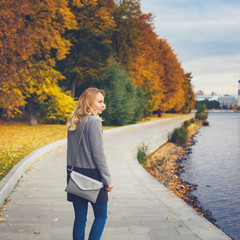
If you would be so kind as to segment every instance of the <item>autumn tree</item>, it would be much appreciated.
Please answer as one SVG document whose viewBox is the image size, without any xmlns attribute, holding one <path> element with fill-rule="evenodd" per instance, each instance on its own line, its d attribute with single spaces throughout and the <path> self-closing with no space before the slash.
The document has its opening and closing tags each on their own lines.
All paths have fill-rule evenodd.
<svg viewBox="0 0 240 240">
<path fill-rule="evenodd" d="M 139 46 L 140 44 L 140 49 L 137 55 L 131 65 L 131 75 L 135 85 L 140 86 L 148 93 L 148 111 L 158 110 L 158 107 L 161 102 L 163 98 L 163 87 L 164 69 L 163 65 L 160 64 L 159 60 L 159 51 L 158 47 L 159 41 L 157 36 L 154 31 L 153 22 L 153 16 L 150 14 L 142 14 L 139 19 L 139 24 L 138 24 L 141 35 L 140 41 Z"/>
<path fill-rule="evenodd" d="M 184 76 L 184 81 L 183 85 L 184 95 L 185 103 L 181 110 L 181 112 L 185 113 L 189 113 L 194 107 L 196 102 L 196 98 L 194 92 L 193 93 L 193 88 L 191 83 L 192 77 L 191 73 L 185 73 Z"/>
<path fill-rule="evenodd" d="M 30 13 L 31 9 L 31 5 L 29 1 L 21 0 L 1 0 L 0 3 L 0 108 L 4 109 L 6 116 L 4 117 L 9 118 L 11 114 L 17 111 L 19 106 L 24 105 L 24 97 L 20 88 L 19 87 L 21 84 L 21 78 L 27 70 L 27 61 L 30 56 L 34 53 L 34 47 L 29 27 L 24 20 L 26 20 L 24 16 L 26 16 Z"/>
<path fill-rule="evenodd" d="M 35 53 L 32 57 L 28 59 L 28 73 L 23 80 L 23 90 L 27 102 L 30 125 L 35 125 L 37 121 L 34 104 L 38 101 L 42 99 L 42 96 L 48 96 L 48 91 L 45 90 L 51 88 L 55 89 L 53 93 L 61 92 L 61 90 L 58 86 L 58 81 L 64 77 L 54 69 L 56 60 L 64 59 L 70 48 L 71 44 L 69 40 L 62 37 L 66 29 L 73 29 L 76 25 L 75 17 L 71 12 L 67 0 L 56 0 L 43 1 L 39 0 L 32 3 L 31 12 L 26 17 L 26 24 L 29 25 L 33 40 L 34 43 Z"/>
<path fill-rule="evenodd" d="M 54 71 L 55 61 L 63 59 L 69 51 L 71 45 L 70 41 L 62 37 L 66 29 L 73 29 L 76 25 L 75 18 L 68 7 L 68 0 L 31 1 L 33 0 L 19 1 L 13 0 L 11 1 L 5 1 L 1 3 L 4 8 L 1 8 L 1 17 L 0 21 L 3 26 L 0 37 L 4 54 L 1 55 L 1 65 L 5 67 L 2 69 L 3 75 L 1 83 L 1 90 L 6 96 L 7 92 L 11 97 L 17 96 L 18 102 L 8 102 L 11 107 L 16 107 L 27 102 L 30 125 L 34 125 L 37 123 L 34 104 L 44 96 L 47 96 L 48 92 L 46 89 L 53 88 L 55 94 L 62 91 L 58 86 L 58 80 L 63 78 L 59 72 Z M 6 107 L 6 101 L 1 95 L 1 102 L 2 106 Z M 10 77 L 7 76 L 7 67 L 10 66 Z M 8 34 L 8 27 L 10 31 Z"/>
<path fill-rule="evenodd" d="M 152 14 L 142 14 L 139 19 L 139 26 L 141 34 L 140 41 L 140 49 L 136 57 L 131 66 L 131 74 L 135 84 L 142 87 L 146 86 L 146 81 L 148 84 L 148 91 L 152 94 L 148 100 L 150 109 L 160 113 L 172 110 L 175 111 L 180 111 L 185 103 L 183 86 L 184 82 L 184 72 L 179 61 L 178 60 L 176 55 L 166 39 L 160 39 L 154 31 L 153 18 Z"/>
<path fill-rule="evenodd" d="M 94 81 L 98 81 L 103 75 L 105 70 L 108 66 L 112 55 L 111 40 L 111 35 L 114 28 L 115 24 L 112 18 L 112 14 L 115 4 L 113 0 L 92 0 L 88 1 L 70 1 L 71 10 L 75 16 L 77 21 L 77 28 L 73 30 L 67 30 L 65 36 L 72 44 L 70 53 L 65 60 L 58 62 L 58 69 L 65 75 L 67 80 L 65 83 L 66 87 L 71 90 L 71 97 L 75 96 L 76 87 L 90 79 L 94 79 Z"/>
<path fill-rule="evenodd" d="M 140 0 L 128 0 L 126 1 L 120 1 L 115 7 L 113 18 L 116 24 L 115 30 L 113 34 L 112 42 L 112 46 L 114 50 L 115 54 L 115 58 L 119 63 L 122 66 L 128 71 L 130 70 L 129 68 L 132 62 L 136 56 L 139 49 L 140 31 L 139 26 L 139 18 L 141 14 L 140 5 Z"/>
<path fill-rule="evenodd" d="M 173 111 L 179 112 L 183 106 L 185 101 L 184 96 L 184 92 L 183 88 L 184 78 L 183 79 L 184 72 L 181 66 L 181 64 L 178 60 L 176 54 L 174 54 L 173 50 L 169 44 L 168 43 L 166 39 L 159 39 L 158 51 L 159 53 L 159 62 L 162 67 L 163 65 L 163 69 L 164 73 L 162 89 L 163 89 L 163 98 L 162 100 L 157 107 L 161 110 L 159 111 L 165 112 L 171 110 L 175 110 Z"/>
</svg>

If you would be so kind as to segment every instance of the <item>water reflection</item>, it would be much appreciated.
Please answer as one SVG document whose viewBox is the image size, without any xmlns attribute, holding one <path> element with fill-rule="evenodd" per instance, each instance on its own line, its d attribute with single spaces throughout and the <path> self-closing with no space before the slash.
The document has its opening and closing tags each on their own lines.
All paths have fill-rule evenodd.
<svg viewBox="0 0 240 240">
<path fill-rule="evenodd" d="M 214 217 L 223 231 L 236 239 L 240 240 L 240 206 L 239 202 L 240 196 L 240 119 L 240 113 L 210 113 L 209 116 L 210 127 L 202 127 L 195 139 L 198 142 L 192 146 L 192 153 L 182 162 L 185 172 L 180 176 L 189 182 L 198 185 L 197 189 L 191 193 L 196 196 L 203 206 L 211 211 Z"/>
</svg>

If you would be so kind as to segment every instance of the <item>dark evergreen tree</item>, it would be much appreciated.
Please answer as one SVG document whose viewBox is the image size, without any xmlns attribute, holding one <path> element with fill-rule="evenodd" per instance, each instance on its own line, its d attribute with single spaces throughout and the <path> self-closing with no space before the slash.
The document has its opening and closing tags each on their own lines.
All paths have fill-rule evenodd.
<svg viewBox="0 0 240 240">
<path fill-rule="evenodd" d="M 128 124 L 133 123 L 141 119 L 146 108 L 146 103 L 143 91 L 139 88 L 136 89 L 127 74 L 119 65 L 115 64 L 110 67 L 106 73 L 105 78 L 101 83 L 100 88 L 104 89 L 105 93 L 106 93 L 105 102 L 108 105 L 102 116 L 104 120 L 103 124 L 108 125 L 116 125 L 116 126 Z"/>
</svg>

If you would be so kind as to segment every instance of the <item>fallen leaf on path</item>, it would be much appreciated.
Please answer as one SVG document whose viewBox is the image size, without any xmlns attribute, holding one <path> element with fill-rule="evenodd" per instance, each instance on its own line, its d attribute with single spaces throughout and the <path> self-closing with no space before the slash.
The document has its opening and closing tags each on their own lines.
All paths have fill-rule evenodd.
<svg viewBox="0 0 240 240">
<path fill-rule="evenodd" d="M 8 198 L 4 201 L 8 202 L 14 199 L 11 198 Z"/>
<path fill-rule="evenodd" d="M 52 221 L 58 221 L 58 218 L 54 218 L 56 219 L 52 219 Z"/>
<path fill-rule="evenodd" d="M 10 223 L 7 225 L 12 226 L 12 224 Z"/>
<path fill-rule="evenodd" d="M 24 230 L 20 229 L 19 232 L 24 232 Z"/>
<path fill-rule="evenodd" d="M 0 213 L 0 216 L 4 216 L 4 214 Z"/>
<path fill-rule="evenodd" d="M 211 231 L 213 229 L 209 228 L 208 227 L 208 231 Z"/>
<path fill-rule="evenodd" d="M 183 227 L 183 225 L 179 225 L 179 227 Z"/>
<path fill-rule="evenodd" d="M 34 167 L 32 166 L 27 169 L 28 171 L 31 170 L 31 171 L 34 170 Z"/>
<path fill-rule="evenodd" d="M 40 234 L 40 232 L 38 231 L 33 232 L 36 234 Z"/>
<path fill-rule="evenodd" d="M 2 218 L 1 219 L 0 217 L 0 222 L 2 222 L 6 220 Z"/>
</svg>

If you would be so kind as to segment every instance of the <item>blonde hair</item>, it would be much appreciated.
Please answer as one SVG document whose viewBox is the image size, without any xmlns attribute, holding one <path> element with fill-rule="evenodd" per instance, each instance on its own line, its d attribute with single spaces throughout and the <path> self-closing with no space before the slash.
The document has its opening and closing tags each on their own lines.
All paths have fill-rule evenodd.
<svg viewBox="0 0 240 240">
<path fill-rule="evenodd" d="M 104 91 L 96 88 L 89 88 L 85 90 L 80 97 L 79 97 L 77 106 L 74 109 L 71 115 L 68 120 L 67 125 L 67 127 L 69 131 L 73 131 L 77 129 L 79 123 L 83 117 L 88 117 L 92 115 L 98 116 L 96 115 L 98 115 L 96 111 L 91 107 L 91 105 L 95 99 L 98 93 L 101 93 L 104 97 Z"/>
</svg>

